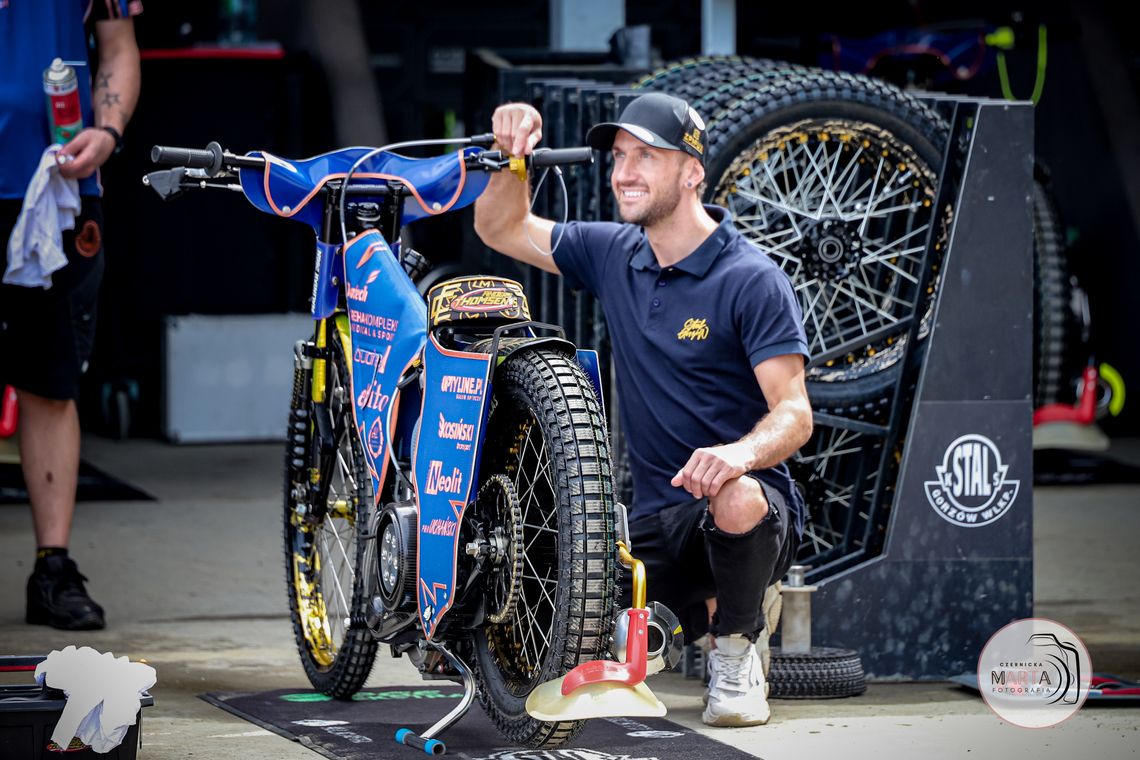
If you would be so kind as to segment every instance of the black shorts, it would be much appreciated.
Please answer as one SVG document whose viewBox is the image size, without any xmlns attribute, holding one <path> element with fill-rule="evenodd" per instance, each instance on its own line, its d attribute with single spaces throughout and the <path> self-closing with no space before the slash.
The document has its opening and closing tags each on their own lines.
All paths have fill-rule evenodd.
<svg viewBox="0 0 1140 760">
<path fill-rule="evenodd" d="M 80 215 L 76 219 L 74 229 L 63 233 L 63 247 L 69 263 L 52 275 L 52 288 L 46 289 L 0 284 L 0 386 L 6 385 L 54 400 L 78 398 L 80 376 L 84 372 L 93 347 L 97 298 L 104 267 L 102 239 L 103 221 L 100 199 L 84 196 Z M 20 200 L 0 200 L 0 237 L 4 252 L 0 274 L 7 268 L 7 244 L 21 207 Z"/>
<path fill-rule="evenodd" d="M 713 576 L 705 533 L 701 526 L 707 512 L 707 499 L 700 499 L 667 508 L 631 522 L 629 528 L 633 555 L 645 564 L 647 583 L 647 600 L 662 602 L 679 617 L 684 630 L 686 642 L 691 642 L 708 631 L 706 599 L 737 595 L 739 588 L 718 589 Z M 770 506 L 769 513 L 757 528 L 763 535 L 764 556 L 751 557 L 754 566 L 733 568 L 735 572 L 759 573 L 763 575 L 761 590 L 781 579 L 794 561 L 800 542 L 784 497 L 779 491 L 753 476 L 761 485 Z M 622 593 L 623 606 L 629 606 L 631 597 L 630 574 L 624 573 Z M 763 590 L 758 599 L 739 601 L 755 604 L 758 611 L 763 600 Z"/>
</svg>

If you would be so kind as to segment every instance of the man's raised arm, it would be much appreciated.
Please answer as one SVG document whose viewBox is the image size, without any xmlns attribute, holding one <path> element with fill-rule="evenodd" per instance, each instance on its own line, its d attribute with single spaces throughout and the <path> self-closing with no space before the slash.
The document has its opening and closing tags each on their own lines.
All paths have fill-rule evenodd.
<svg viewBox="0 0 1140 760">
<path fill-rule="evenodd" d="M 503 171 L 492 176 L 486 190 L 475 203 L 475 231 L 485 245 L 512 258 L 556 274 L 560 271 L 551 255 L 553 222 L 529 213 L 529 195 L 528 184 L 509 172 Z M 537 111 L 529 105 L 516 103 L 499 106 L 493 116 L 493 131 L 502 150 L 516 156 L 529 155 L 542 136 L 542 120 Z"/>
</svg>

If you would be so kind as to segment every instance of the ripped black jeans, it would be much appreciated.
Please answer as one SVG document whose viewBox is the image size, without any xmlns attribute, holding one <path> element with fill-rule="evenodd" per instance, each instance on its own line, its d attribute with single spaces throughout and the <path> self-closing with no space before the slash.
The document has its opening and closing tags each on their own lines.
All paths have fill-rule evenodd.
<svg viewBox="0 0 1140 760">
<path fill-rule="evenodd" d="M 784 497 L 779 491 L 761 482 L 770 507 L 769 514 L 754 528 L 746 534 L 729 534 L 717 529 L 707 507 L 707 499 L 695 500 L 661 510 L 629 523 L 633 555 L 645 564 L 647 577 L 647 600 L 662 602 L 679 617 L 687 644 L 708 632 L 718 635 L 743 634 L 754 640 L 765 627 L 761 607 L 765 589 L 785 575 L 797 552 L 799 541 Z M 622 607 L 631 605 L 631 577 L 626 572 L 623 577 Z M 716 597 L 717 609 L 710 627 L 705 600 Z"/>
</svg>

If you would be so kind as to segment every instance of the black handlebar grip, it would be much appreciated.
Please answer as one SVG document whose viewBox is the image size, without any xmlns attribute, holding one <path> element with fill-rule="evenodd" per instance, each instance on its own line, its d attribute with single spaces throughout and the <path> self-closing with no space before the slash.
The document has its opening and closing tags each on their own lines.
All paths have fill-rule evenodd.
<svg viewBox="0 0 1140 760">
<path fill-rule="evenodd" d="M 589 147 L 576 147 L 572 148 L 548 149 L 537 149 L 533 152 L 530 165 L 534 168 L 543 168 L 555 166 L 577 164 L 589 164 L 593 162 L 595 152 Z"/>
<path fill-rule="evenodd" d="M 160 146 L 153 146 L 151 152 L 151 159 L 153 163 L 193 168 L 206 169 L 211 176 L 215 175 L 222 169 L 224 152 L 220 145 L 216 142 L 210 142 L 205 150 Z"/>
</svg>

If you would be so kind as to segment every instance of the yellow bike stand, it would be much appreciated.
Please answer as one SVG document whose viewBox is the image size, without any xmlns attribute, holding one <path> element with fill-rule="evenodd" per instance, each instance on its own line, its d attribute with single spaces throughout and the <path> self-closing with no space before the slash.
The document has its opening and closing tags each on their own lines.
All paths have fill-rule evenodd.
<svg viewBox="0 0 1140 760">
<path fill-rule="evenodd" d="M 562 677 L 543 684 L 531 692 L 526 702 L 527 712 L 534 718 L 549 722 L 605 717 L 660 717 L 666 714 L 666 707 L 644 683 L 647 672 L 649 611 L 646 607 L 646 582 L 644 564 L 632 556 L 622 542 L 618 542 L 619 559 L 633 572 L 633 607 L 627 611 L 629 622 L 626 643 L 626 661 L 596 660 L 581 664 Z"/>
</svg>

